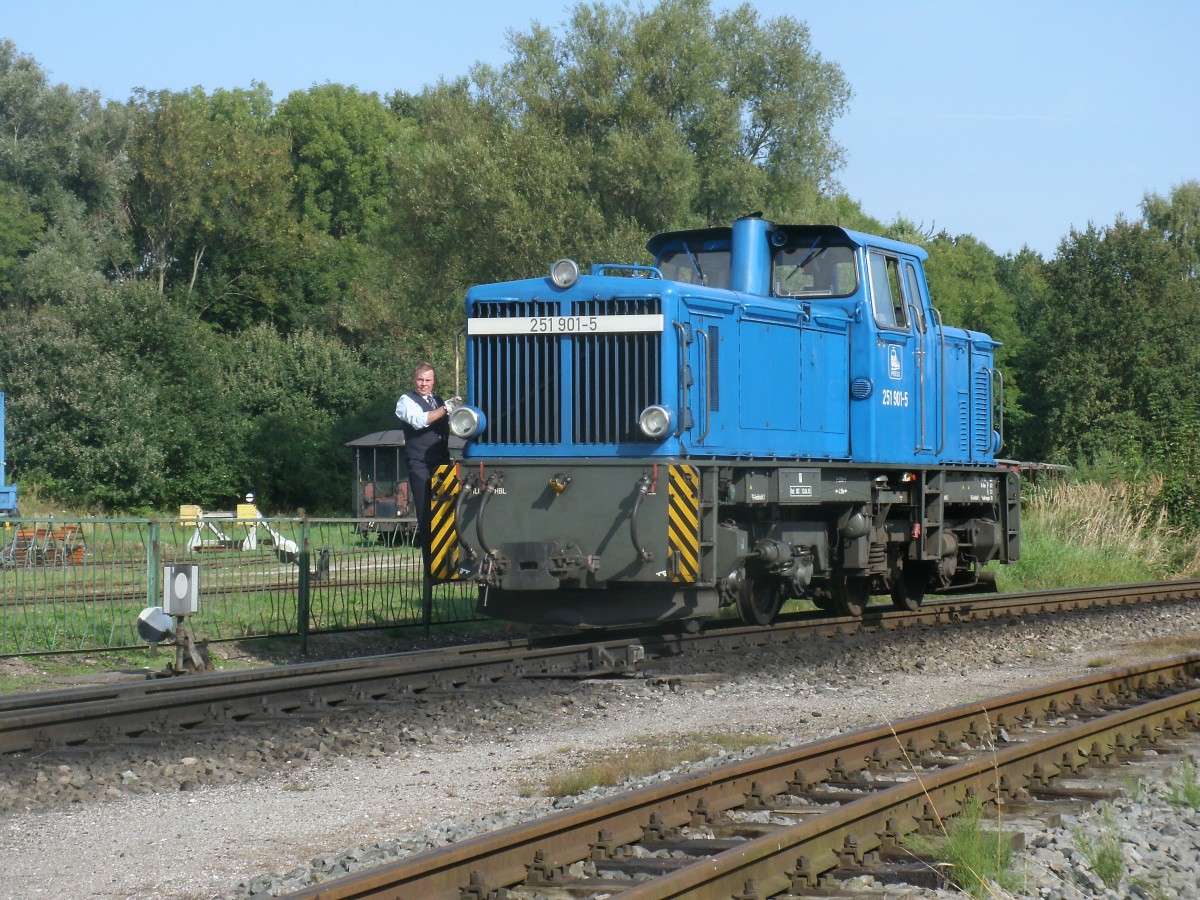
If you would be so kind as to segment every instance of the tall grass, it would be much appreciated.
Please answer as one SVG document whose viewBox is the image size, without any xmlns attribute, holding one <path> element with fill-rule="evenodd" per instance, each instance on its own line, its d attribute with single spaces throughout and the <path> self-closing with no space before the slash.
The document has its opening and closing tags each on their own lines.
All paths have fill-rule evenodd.
<svg viewBox="0 0 1200 900">
<path fill-rule="evenodd" d="M 1095 834 L 1090 833 L 1081 828 L 1074 829 L 1073 834 L 1076 845 L 1087 860 L 1093 871 L 1110 890 L 1117 891 L 1126 873 L 1126 864 L 1119 830 L 1116 821 L 1115 813 L 1109 803 L 1101 806 L 1102 821 L 1099 833 Z"/>
<path fill-rule="evenodd" d="M 983 824 L 983 810 L 978 798 L 971 794 L 964 802 L 957 816 L 944 823 L 942 833 L 930 836 L 912 833 L 904 841 L 905 846 L 920 854 L 936 858 L 949 864 L 949 877 L 958 888 L 972 897 L 981 898 L 997 895 L 1006 896 L 1018 887 L 1018 879 L 1012 868 L 1014 855 L 1011 836 L 997 830 L 987 830 Z"/>
<path fill-rule="evenodd" d="M 1151 477 L 1141 482 L 1052 480 L 1025 486 L 1022 508 L 1022 549 L 1020 562 L 997 570 L 998 588 L 1003 591 L 1042 590 L 1058 587 L 1122 583 L 1195 576 L 1200 572 L 1200 538 L 1170 526 L 1157 500 L 1164 486 L 1161 477 Z"/>
<path fill-rule="evenodd" d="M 1200 810 L 1200 783 L 1198 779 L 1195 765 L 1190 757 L 1185 757 L 1181 765 L 1173 774 L 1170 784 L 1169 802 L 1176 807 Z"/>
</svg>

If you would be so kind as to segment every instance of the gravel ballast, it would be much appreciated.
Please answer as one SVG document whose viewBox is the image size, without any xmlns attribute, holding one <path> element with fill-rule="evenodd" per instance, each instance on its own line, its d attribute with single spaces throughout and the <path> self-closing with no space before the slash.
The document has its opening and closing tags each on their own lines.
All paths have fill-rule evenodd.
<svg viewBox="0 0 1200 900">
<path fill-rule="evenodd" d="M 67 758 L 5 762 L 0 770 L 0 827 L 6 852 L 0 858 L 0 897 L 239 898 L 280 892 L 349 870 L 459 840 L 599 795 L 553 800 L 537 795 L 548 776 L 575 769 L 597 750 L 633 748 L 646 738 L 687 741 L 695 734 L 753 734 L 784 743 L 797 743 L 1090 672 L 1181 653 L 1163 649 L 1173 638 L 1192 639 L 1200 630 L 1200 603 L 1171 605 L 822 640 L 813 643 L 674 659 L 636 678 L 499 686 L 407 701 L 312 722 L 279 724 L 273 731 L 201 735 L 193 745 L 84 762 Z M 1176 810 L 1147 788 L 1144 797 L 1111 808 L 1137 855 L 1153 869 L 1167 871 L 1156 848 L 1177 854 L 1165 883 L 1197 885 L 1196 815 Z M 1023 863 L 1031 871 L 1055 872 L 1045 884 L 1029 876 L 1027 896 L 1099 896 L 1068 825 L 1031 840 Z M 1171 821 L 1163 806 L 1179 819 L 1172 834 L 1133 824 L 1144 811 L 1147 822 Z"/>
</svg>

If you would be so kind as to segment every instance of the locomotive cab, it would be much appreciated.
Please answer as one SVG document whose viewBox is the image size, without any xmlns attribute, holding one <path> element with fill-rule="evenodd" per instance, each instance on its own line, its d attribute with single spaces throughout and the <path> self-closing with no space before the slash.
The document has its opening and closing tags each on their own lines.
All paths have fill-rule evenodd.
<svg viewBox="0 0 1200 900">
<path fill-rule="evenodd" d="M 662 234 L 647 243 L 655 265 L 600 265 L 584 276 L 569 260 L 556 265 L 549 277 L 473 288 L 467 296 L 467 404 L 451 416 L 451 428 L 466 441 L 463 464 L 446 468 L 435 477 L 433 572 L 444 579 L 472 578 L 480 584 L 480 610 L 500 618 L 600 626 L 710 616 L 731 605 L 750 622 L 769 623 L 788 597 L 805 597 L 832 611 L 859 614 L 872 594 L 888 594 L 896 606 L 914 608 L 927 591 L 977 586 L 984 563 L 1014 559 L 1019 551 L 1017 480 L 998 469 L 1000 381 L 993 364 L 994 341 L 984 335 L 944 326 L 929 299 L 920 247 L 831 226 L 781 226 L 750 216 L 731 226 Z"/>
</svg>

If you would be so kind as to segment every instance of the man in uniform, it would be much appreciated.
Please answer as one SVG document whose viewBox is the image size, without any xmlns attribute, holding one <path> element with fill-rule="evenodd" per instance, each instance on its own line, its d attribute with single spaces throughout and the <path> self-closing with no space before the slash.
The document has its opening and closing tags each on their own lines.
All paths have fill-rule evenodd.
<svg viewBox="0 0 1200 900">
<path fill-rule="evenodd" d="M 430 484 L 432 473 L 438 466 L 450 461 L 447 445 L 449 430 L 448 414 L 454 409 L 454 400 L 444 402 L 434 392 L 436 373 L 431 364 L 423 363 L 416 368 L 414 375 L 414 389 L 402 395 L 397 402 L 396 410 L 404 435 L 411 493 L 418 529 L 428 564 L 430 509 Z"/>
</svg>

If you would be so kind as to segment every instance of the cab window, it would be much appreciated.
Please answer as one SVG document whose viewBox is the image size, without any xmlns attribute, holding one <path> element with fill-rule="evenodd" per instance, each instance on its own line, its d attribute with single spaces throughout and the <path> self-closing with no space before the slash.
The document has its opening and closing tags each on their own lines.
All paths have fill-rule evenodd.
<svg viewBox="0 0 1200 900">
<path fill-rule="evenodd" d="M 728 288 L 730 283 L 730 252 L 727 248 L 712 249 L 692 248 L 686 245 L 663 252 L 656 263 L 665 280 L 724 288 Z"/>
<path fill-rule="evenodd" d="M 903 330 L 907 330 L 908 320 L 904 292 L 901 285 L 900 264 L 896 257 L 873 251 L 869 254 L 869 264 L 872 301 L 875 319 L 880 327 Z"/>
<path fill-rule="evenodd" d="M 852 247 L 834 245 L 822 246 L 786 247 L 775 251 L 773 255 L 772 287 L 775 296 L 812 298 L 849 296 L 858 289 L 858 274 Z"/>
<path fill-rule="evenodd" d="M 918 277 L 916 267 L 910 262 L 905 262 L 905 268 L 909 302 L 913 310 L 917 326 L 921 332 L 925 332 L 927 328 L 922 303 Z"/>
</svg>

